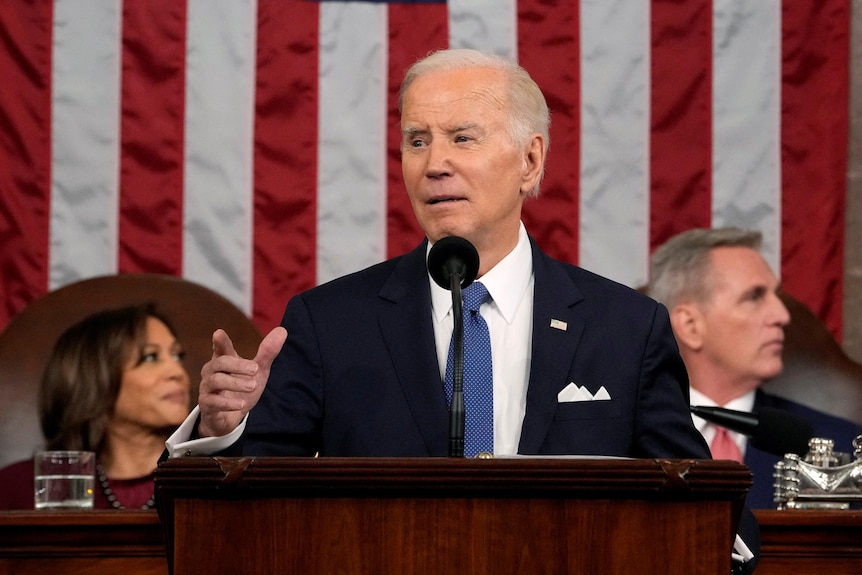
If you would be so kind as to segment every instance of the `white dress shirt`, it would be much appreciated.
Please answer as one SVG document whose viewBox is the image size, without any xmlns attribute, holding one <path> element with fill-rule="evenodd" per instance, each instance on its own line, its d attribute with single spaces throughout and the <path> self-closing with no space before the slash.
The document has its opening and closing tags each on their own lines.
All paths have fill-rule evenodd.
<svg viewBox="0 0 862 575">
<path fill-rule="evenodd" d="M 518 244 L 504 259 L 478 280 L 486 287 L 493 300 L 481 305 L 480 312 L 488 325 L 492 352 L 494 403 L 494 454 L 499 455 L 513 455 L 517 453 L 526 404 L 526 395 L 531 363 L 531 351 L 534 281 L 531 246 L 525 228 L 521 223 Z M 453 325 L 451 292 L 437 285 L 430 277 L 434 329 L 441 383 L 444 379 Z"/>
</svg>

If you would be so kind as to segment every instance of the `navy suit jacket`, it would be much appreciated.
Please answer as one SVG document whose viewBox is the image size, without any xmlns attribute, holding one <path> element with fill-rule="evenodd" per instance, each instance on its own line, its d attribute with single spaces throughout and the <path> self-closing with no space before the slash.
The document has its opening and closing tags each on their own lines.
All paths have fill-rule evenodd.
<svg viewBox="0 0 862 575">
<path fill-rule="evenodd" d="M 289 337 L 274 363 L 265 392 L 249 416 L 244 436 L 231 452 L 248 455 L 395 456 L 446 456 L 448 452 L 448 410 L 438 367 L 432 322 L 432 308 L 426 262 L 427 240 L 411 252 L 299 294 L 289 301 L 282 322 Z M 544 255 L 531 238 L 535 283 L 531 369 L 519 449 L 520 454 L 564 454 L 664 458 L 710 458 L 708 447 L 693 425 L 688 408 L 688 380 L 664 307 L 634 290 Z M 594 393 L 603 385 L 612 397 L 609 401 L 558 403 L 557 394 L 572 381 Z M 565 323 L 568 329 L 551 328 L 552 318 Z"/>
<path fill-rule="evenodd" d="M 835 451 L 853 453 L 851 441 L 862 432 L 862 427 L 854 423 L 819 411 L 776 395 L 770 394 L 758 389 L 756 395 L 752 413 L 757 413 L 765 407 L 780 409 L 800 416 L 811 424 L 815 437 L 833 439 Z M 754 483 L 748 494 L 746 502 L 750 509 L 775 509 L 773 472 L 776 463 L 784 457 L 772 454 L 753 447 L 749 443 L 746 448 L 745 463 L 750 469 L 754 477 Z"/>
</svg>

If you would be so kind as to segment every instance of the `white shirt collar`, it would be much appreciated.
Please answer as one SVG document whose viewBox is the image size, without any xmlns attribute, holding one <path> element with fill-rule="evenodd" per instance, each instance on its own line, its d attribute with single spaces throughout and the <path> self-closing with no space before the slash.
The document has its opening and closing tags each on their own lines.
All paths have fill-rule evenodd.
<svg viewBox="0 0 862 575">
<path fill-rule="evenodd" d="M 753 390 L 739 397 L 732 400 L 725 405 L 719 406 L 716 402 L 692 387 L 690 389 L 690 405 L 695 406 L 707 406 L 712 407 L 716 406 L 749 413 L 752 411 L 754 403 L 756 391 Z M 702 431 L 708 422 L 698 416 L 692 415 L 693 420 L 697 429 Z"/>
<path fill-rule="evenodd" d="M 527 233 L 522 222 L 519 229 L 519 237 L 517 245 L 507 256 L 479 279 L 486 288 L 493 299 L 493 303 L 507 322 L 511 324 L 522 298 L 524 292 L 529 286 L 532 275 L 532 251 Z M 432 308 L 436 322 L 441 322 L 445 316 L 451 312 L 452 304 L 452 297 L 450 291 L 439 286 L 428 276 L 431 288 Z"/>
</svg>

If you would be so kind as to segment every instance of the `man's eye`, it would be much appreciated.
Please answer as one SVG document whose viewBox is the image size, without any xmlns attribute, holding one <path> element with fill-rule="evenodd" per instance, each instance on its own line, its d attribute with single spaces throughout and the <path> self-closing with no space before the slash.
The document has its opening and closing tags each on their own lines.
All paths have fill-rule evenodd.
<svg viewBox="0 0 862 575">
<path fill-rule="evenodd" d="M 765 299 L 767 293 L 766 290 L 760 289 L 755 289 L 749 293 L 749 299 L 752 301 L 759 301 Z"/>
<path fill-rule="evenodd" d="M 455 140 L 457 143 L 461 143 L 470 141 L 470 138 L 466 136 L 462 135 L 457 135 L 459 136 L 456 136 Z"/>
<path fill-rule="evenodd" d="M 420 139 L 415 139 L 410 142 L 410 146 L 414 148 L 424 147 L 424 141 Z"/>
</svg>

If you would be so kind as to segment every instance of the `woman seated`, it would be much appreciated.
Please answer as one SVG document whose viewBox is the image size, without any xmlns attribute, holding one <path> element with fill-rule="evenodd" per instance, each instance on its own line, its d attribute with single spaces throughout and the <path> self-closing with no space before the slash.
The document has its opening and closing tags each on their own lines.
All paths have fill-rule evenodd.
<svg viewBox="0 0 862 575">
<path fill-rule="evenodd" d="M 94 313 L 66 330 L 55 343 L 42 377 L 39 402 L 40 421 L 46 450 L 92 450 L 97 456 L 94 508 L 153 508 L 153 474 L 167 438 L 190 412 L 190 378 L 183 364 L 184 352 L 169 322 L 150 305 L 140 305 Z M 34 473 L 32 459 L 10 465 L 0 471 L 0 509 L 32 509 L 34 505 Z"/>
</svg>

